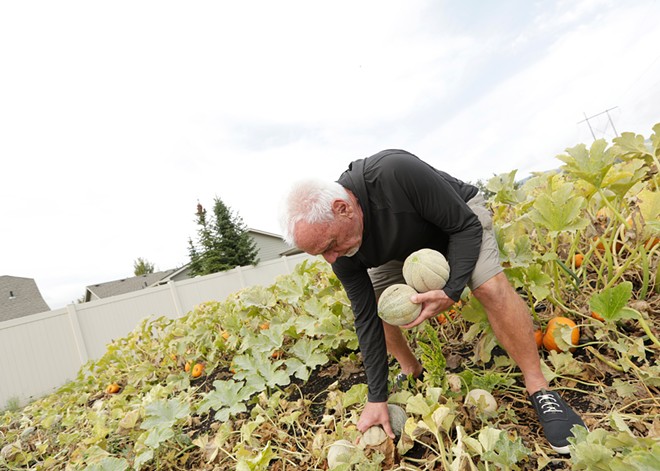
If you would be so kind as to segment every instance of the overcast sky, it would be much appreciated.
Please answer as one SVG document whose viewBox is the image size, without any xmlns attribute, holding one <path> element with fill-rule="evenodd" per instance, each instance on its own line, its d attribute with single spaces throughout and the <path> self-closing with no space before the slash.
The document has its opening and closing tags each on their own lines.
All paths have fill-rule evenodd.
<svg viewBox="0 0 660 471">
<path fill-rule="evenodd" d="M 87 285 L 133 276 L 133 261 L 142 256 L 162 271 L 188 263 L 187 239 L 196 235 L 194 215 L 198 201 L 210 209 L 217 195 L 250 227 L 278 234 L 277 205 L 291 181 L 310 176 L 336 179 L 350 161 L 390 148 L 403 148 L 464 180 L 473 181 L 516 169 L 520 177 L 561 164 L 554 156 L 579 142 L 590 143 L 593 138 L 584 118 L 612 110 L 590 121 L 596 137 L 612 138 L 616 132 L 631 131 L 650 136 L 652 126 L 660 120 L 660 2 L 653 1 L 405 0 L 185 2 L 155 1 L 0 2 L 0 274 L 34 278 L 52 310 L 80 299 Z"/>
</svg>

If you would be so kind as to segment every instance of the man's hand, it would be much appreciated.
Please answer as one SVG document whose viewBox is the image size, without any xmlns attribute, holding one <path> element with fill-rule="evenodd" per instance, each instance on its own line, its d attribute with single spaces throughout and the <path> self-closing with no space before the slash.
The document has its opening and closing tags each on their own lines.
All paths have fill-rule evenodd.
<svg viewBox="0 0 660 471">
<path fill-rule="evenodd" d="M 419 293 L 415 295 L 411 296 L 411 301 L 416 304 L 422 304 L 422 309 L 418 318 L 408 324 L 402 325 L 399 327 L 408 329 L 418 325 L 427 319 L 435 317 L 452 306 L 456 302 L 447 296 L 443 290 L 435 290 L 423 293 Z"/>
<path fill-rule="evenodd" d="M 392 430 L 390 423 L 387 402 L 367 402 L 358 422 L 357 425 L 358 430 L 362 433 L 366 432 L 371 426 L 377 425 L 381 425 L 385 432 L 390 438 L 395 439 L 395 435 Z"/>
</svg>

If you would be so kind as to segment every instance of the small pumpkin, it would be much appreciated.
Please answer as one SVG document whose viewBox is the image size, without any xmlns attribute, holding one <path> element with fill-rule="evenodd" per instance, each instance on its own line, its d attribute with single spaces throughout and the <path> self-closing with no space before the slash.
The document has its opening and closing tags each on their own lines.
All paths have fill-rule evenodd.
<svg viewBox="0 0 660 471">
<path fill-rule="evenodd" d="M 117 383 L 112 383 L 108 385 L 106 389 L 106 393 L 111 394 L 115 394 L 119 392 L 121 388 L 120 387 Z"/>
<path fill-rule="evenodd" d="M 582 266 L 584 258 L 584 255 L 580 253 L 576 253 L 574 257 L 574 264 L 576 268 L 580 268 Z"/>
<path fill-rule="evenodd" d="M 193 368 L 192 371 L 191 375 L 193 378 L 197 378 L 201 376 L 204 370 L 204 365 L 201 363 L 196 363 Z"/>
<path fill-rule="evenodd" d="M 184 370 L 185 372 L 189 372 L 192 366 L 190 362 L 188 362 L 190 361 L 186 362 L 184 366 Z"/>
<path fill-rule="evenodd" d="M 407 324 L 415 320 L 419 315 L 422 308 L 422 304 L 416 304 L 410 301 L 411 296 L 418 293 L 411 287 L 404 284 L 394 284 L 385 289 L 381 295 L 378 302 L 378 314 L 382 320 L 392 325 L 402 325 Z"/>
<path fill-rule="evenodd" d="M 534 333 L 535 342 L 538 349 L 539 348 L 543 345 L 543 332 L 541 329 L 537 329 Z"/>
<path fill-rule="evenodd" d="M 405 259 L 402 270 L 402 273 L 406 283 L 420 293 L 435 290 L 439 290 L 443 288 L 448 280 L 450 275 L 450 267 L 444 255 L 436 250 L 425 248 L 412 253 Z"/>
<path fill-rule="evenodd" d="M 275 359 L 279 359 L 284 355 L 284 351 L 280 349 L 275 349 L 271 354 L 271 358 Z"/>
<path fill-rule="evenodd" d="M 591 313 L 591 317 L 602 322 L 604 322 L 605 321 L 604 317 L 597 313 L 598 312 L 592 311 Z"/>
<path fill-rule="evenodd" d="M 651 237 L 646 241 L 644 246 L 646 250 L 650 250 L 654 248 L 656 245 L 660 244 L 660 238 L 658 237 Z"/>
<path fill-rule="evenodd" d="M 554 338 L 554 332 L 558 325 L 567 325 L 572 329 L 571 336 L 571 343 L 574 347 L 578 344 L 580 337 L 579 329 L 573 320 L 562 316 L 558 316 L 553 318 L 548 322 L 545 333 L 543 337 L 543 346 L 548 350 L 553 350 L 559 352 L 564 351 L 558 347 Z M 575 350 L 571 347 L 571 351 Z"/>
</svg>

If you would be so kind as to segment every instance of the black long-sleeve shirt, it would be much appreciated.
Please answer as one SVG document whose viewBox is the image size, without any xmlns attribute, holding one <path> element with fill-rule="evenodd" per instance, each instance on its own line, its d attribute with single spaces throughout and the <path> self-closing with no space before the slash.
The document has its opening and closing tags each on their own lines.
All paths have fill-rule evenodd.
<svg viewBox="0 0 660 471">
<path fill-rule="evenodd" d="M 331 266 L 348 295 L 355 317 L 355 325 L 368 381 L 368 401 L 373 402 L 385 402 L 388 396 L 387 383 L 388 371 L 386 346 L 381 321 L 377 314 L 377 301 L 367 270 L 393 260 L 403 261 L 411 253 L 422 248 L 432 248 L 445 254 L 450 267 L 450 277 L 443 290 L 451 298 L 457 301 L 468 281 L 478 258 L 482 235 L 481 223 L 465 202 L 477 194 L 478 189 L 434 168 L 408 152 L 401 150 L 386 150 L 372 156 L 352 162 L 337 182 L 351 191 L 357 198 L 363 213 L 364 230 L 361 248 L 353 257 L 340 257 Z"/>
</svg>

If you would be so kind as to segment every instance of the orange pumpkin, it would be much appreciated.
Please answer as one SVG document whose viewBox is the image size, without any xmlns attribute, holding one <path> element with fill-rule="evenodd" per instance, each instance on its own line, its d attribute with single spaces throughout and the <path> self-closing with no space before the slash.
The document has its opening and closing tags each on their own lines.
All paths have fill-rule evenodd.
<svg viewBox="0 0 660 471">
<path fill-rule="evenodd" d="M 605 246 L 602 239 L 597 236 L 593 238 L 593 240 L 596 244 L 596 246 L 597 250 L 601 252 L 605 252 Z M 617 239 L 614 243 L 611 248 L 615 253 L 619 253 L 623 247 L 623 243 L 621 240 Z"/>
<path fill-rule="evenodd" d="M 187 372 L 189 372 L 191 368 L 191 364 L 190 362 L 186 362 L 184 367 L 184 371 Z"/>
<path fill-rule="evenodd" d="M 591 317 L 600 321 L 604 322 L 605 320 L 601 315 L 593 311 L 591 313 Z"/>
<path fill-rule="evenodd" d="M 574 264 L 576 268 L 577 268 L 581 267 L 584 259 L 584 255 L 580 253 L 577 253 L 574 257 Z"/>
<path fill-rule="evenodd" d="M 193 378 L 197 378 L 201 376 L 203 372 L 205 366 L 201 363 L 196 363 L 193 368 L 192 370 L 192 374 L 191 374 Z"/>
<path fill-rule="evenodd" d="M 573 320 L 559 316 L 553 318 L 548 322 L 545 333 L 543 337 L 543 346 L 548 350 L 553 350 L 559 352 L 563 351 L 556 344 L 553 333 L 559 324 L 566 325 L 572 329 L 571 336 L 571 344 L 575 346 L 578 344 L 580 337 L 579 329 Z M 571 348 L 571 352 L 575 349 Z"/>
<path fill-rule="evenodd" d="M 106 393 L 111 394 L 115 394 L 119 392 L 121 388 L 120 387 L 117 383 L 111 383 L 113 384 L 109 384 L 106 389 Z"/>
<path fill-rule="evenodd" d="M 537 346 L 537 348 L 540 348 L 543 344 L 543 333 L 542 329 L 537 329 L 534 333 L 535 342 Z"/>
<path fill-rule="evenodd" d="M 274 350 L 271 355 L 271 358 L 276 359 L 280 359 L 284 354 L 284 352 L 282 350 L 278 349 L 276 350 Z"/>
<path fill-rule="evenodd" d="M 265 330 L 269 329 L 269 322 L 265 322 L 263 323 L 259 326 L 261 330 Z"/>
</svg>

